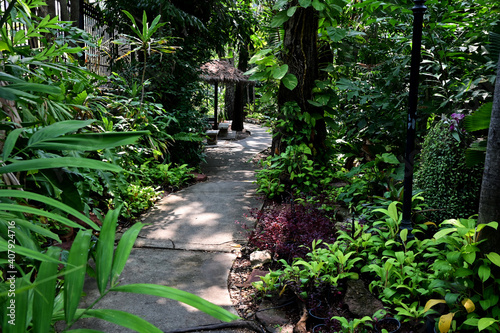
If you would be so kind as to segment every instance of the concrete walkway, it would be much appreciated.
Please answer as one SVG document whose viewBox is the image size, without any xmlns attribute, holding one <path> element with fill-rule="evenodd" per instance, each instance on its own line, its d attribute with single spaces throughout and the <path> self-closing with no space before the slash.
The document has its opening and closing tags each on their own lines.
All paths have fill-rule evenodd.
<svg viewBox="0 0 500 333">
<path fill-rule="evenodd" d="M 164 198 L 155 207 L 142 221 L 148 224 L 140 233 L 121 278 L 120 284 L 143 283 L 151 283 L 165 285 L 190 292 L 236 313 L 232 306 L 227 287 L 227 278 L 239 246 L 244 240 L 239 226 L 235 221 L 253 223 L 243 216 L 251 208 L 257 208 L 262 204 L 255 194 L 255 165 L 249 161 L 258 153 L 269 147 L 271 143 L 271 137 L 265 128 L 246 123 L 244 128 L 252 133 L 249 137 L 240 141 L 218 140 L 217 145 L 206 147 L 207 163 L 202 166 L 204 173 L 208 175 L 208 181 L 196 184 Z M 122 310 L 138 315 L 155 325 L 164 332 L 204 325 L 219 323 L 220 321 L 182 303 L 152 296 L 123 293 L 109 293 L 96 307 Z M 82 328 L 91 328 L 109 333 L 132 332 L 122 327 L 96 319 L 85 319 L 77 327 Z M 85 288 L 87 305 L 98 297 L 96 284 L 90 279 Z"/>
</svg>

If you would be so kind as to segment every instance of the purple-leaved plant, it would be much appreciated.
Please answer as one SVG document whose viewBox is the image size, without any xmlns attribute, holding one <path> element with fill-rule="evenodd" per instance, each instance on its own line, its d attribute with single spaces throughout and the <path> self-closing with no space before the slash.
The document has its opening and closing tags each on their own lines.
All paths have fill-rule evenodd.
<svg viewBox="0 0 500 333">
<path fill-rule="evenodd" d="M 313 240 L 321 239 L 326 243 L 333 243 L 335 240 L 335 221 L 326 214 L 325 211 L 318 209 L 311 205 L 290 204 L 286 205 L 274 205 L 258 212 L 252 212 L 253 217 L 257 218 L 257 223 L 255 229 L 249 234 L 249 244 L 261 250 L 270 250 L 273 254 L 275 258 L 281 258 L 287 261 L 295 257 L 299 257 L 304 258 L 309 251 Z"/>
</svg>

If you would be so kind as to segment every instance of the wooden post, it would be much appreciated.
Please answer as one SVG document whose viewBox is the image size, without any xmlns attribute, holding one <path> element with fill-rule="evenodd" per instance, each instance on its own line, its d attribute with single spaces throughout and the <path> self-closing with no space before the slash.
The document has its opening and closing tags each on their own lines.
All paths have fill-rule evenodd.
<svg viewBox="0 0 500 333">
<path fill-rule="evenodd" d="M 215 118 L 214 123 L 213 129 L 216 130 L 218 129 L 218 82 L 215 82 L 214 85 L 214 120 Z"/>
</svg>

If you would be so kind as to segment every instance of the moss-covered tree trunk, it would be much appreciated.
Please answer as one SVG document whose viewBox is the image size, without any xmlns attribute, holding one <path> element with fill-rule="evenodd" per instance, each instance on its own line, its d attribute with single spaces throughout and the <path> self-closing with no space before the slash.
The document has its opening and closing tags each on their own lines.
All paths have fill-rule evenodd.
<svg viewBox="0 0 500 333">
<path fill-rule="evenodd" d="M 285 23 L 284 27 L 285 31 L 283 44 L 284 48 L 283 57 L 283 62 L 289 66 L 288 73 L 295 75 L 298 81 L 297 86 L 292 90 L 288 89 L 281 82 L 278 93 L 278 104 L 281 113 L 281 117 L 283 117 L 281 110 L 286 103 L 295 102 L 300 108 L 300 112 L 304 113 L 307 112 L 313 117 L 319 116 L 320 120 L 316 122 L 315 128 L 310 132 L 309 137 L 304 139 L 306 144 L 312 143 L 316 151 L 323 149 L 326 135 L 326 127 L 324 121 L 321 119 L 323 115 L 323 110 L 310 104 L 308 101 L 313 99 L 313 89 L 315 86 L 315 81 L 319 78 L 318 61 L 318 47 L 317 43 L 318 25 L 318 18 L 317 11 L 311 6 L 304 8 L 299 5 L 294 15 Z M 288 136 L 292 136 L 308 125 L 296 119 L 286 119 L 294 121 L 293 125 L 295 133 L 291 133 L 284 129 L 279 129 L 279 134 L 274 138 L 272 150 L 275 153 L 280 153 L 285 150 L 284 139 Z M 298 1 L 293 1 L 289 6 L 298 6 Z"/>
<path fill-rule="evenodd" d="M 487 147 L 485 165 L 482 182 L 479 211 L 478 223 L 488 223 L 492 221 L 500 222 L 500 57 L 499 57 L 493 103 L 490 125 L 488 135 Z M 483 245 L 483 249 L 488 252 L 492 251 L 500 253 L 500 229 L 495 231 L 488 228 L 481 236 L 487 240 Z"/>
</svg>

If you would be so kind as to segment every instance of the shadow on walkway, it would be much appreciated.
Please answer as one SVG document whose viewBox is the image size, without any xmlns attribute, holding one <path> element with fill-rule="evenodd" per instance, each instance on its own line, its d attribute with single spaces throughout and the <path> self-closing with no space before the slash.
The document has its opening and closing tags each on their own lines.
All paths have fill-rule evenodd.
<svg viewBox="0 0 500 333">
<path fill-rule="evenodd" d="M 271 136 L 264 128 L 246 123 L 244 127 L 252 133 L 249 137 L 238 141 L 218 140 L 218 144 L 206 147 L 207 161 L 202 167 L 208 178 L 207 182 L 199 183 L 163 198 L 148 215 L 144 217 L 143 222 L 148 224 L 141 232 L 120 279 L 120 284 L 143 283 L 151 283 L 169 286 L 190 292 L 236 313 L 232 306 L 227 287 L 227 278 L 239 246 L 244 240 L 240 233 L 241 229 L 235 221 L 250 223 L 254 222 L 243 216 L 252 208 L 257 208 L 263 203 L 257 198 L 254 172 L 256 165 L 250 161 L 256 154 L 271 146 Z M 110 293 L 97 304 L 96 308 L 117 309 L 135 314 L 150 322 L 163 331 L 170 331 L 203 325 L 218 323 L 217 320 L 183 303 L 153 296 L 124 293 Z M 72 328 L 89 328 L 111 333 L 132 332 L 121 327 L 96 319 L 84 319 Z M 86 297 L 81 307 L 86 307 L 99 296 L 96 285 L 90 278 L 85 285 Z"/>
</svg>

